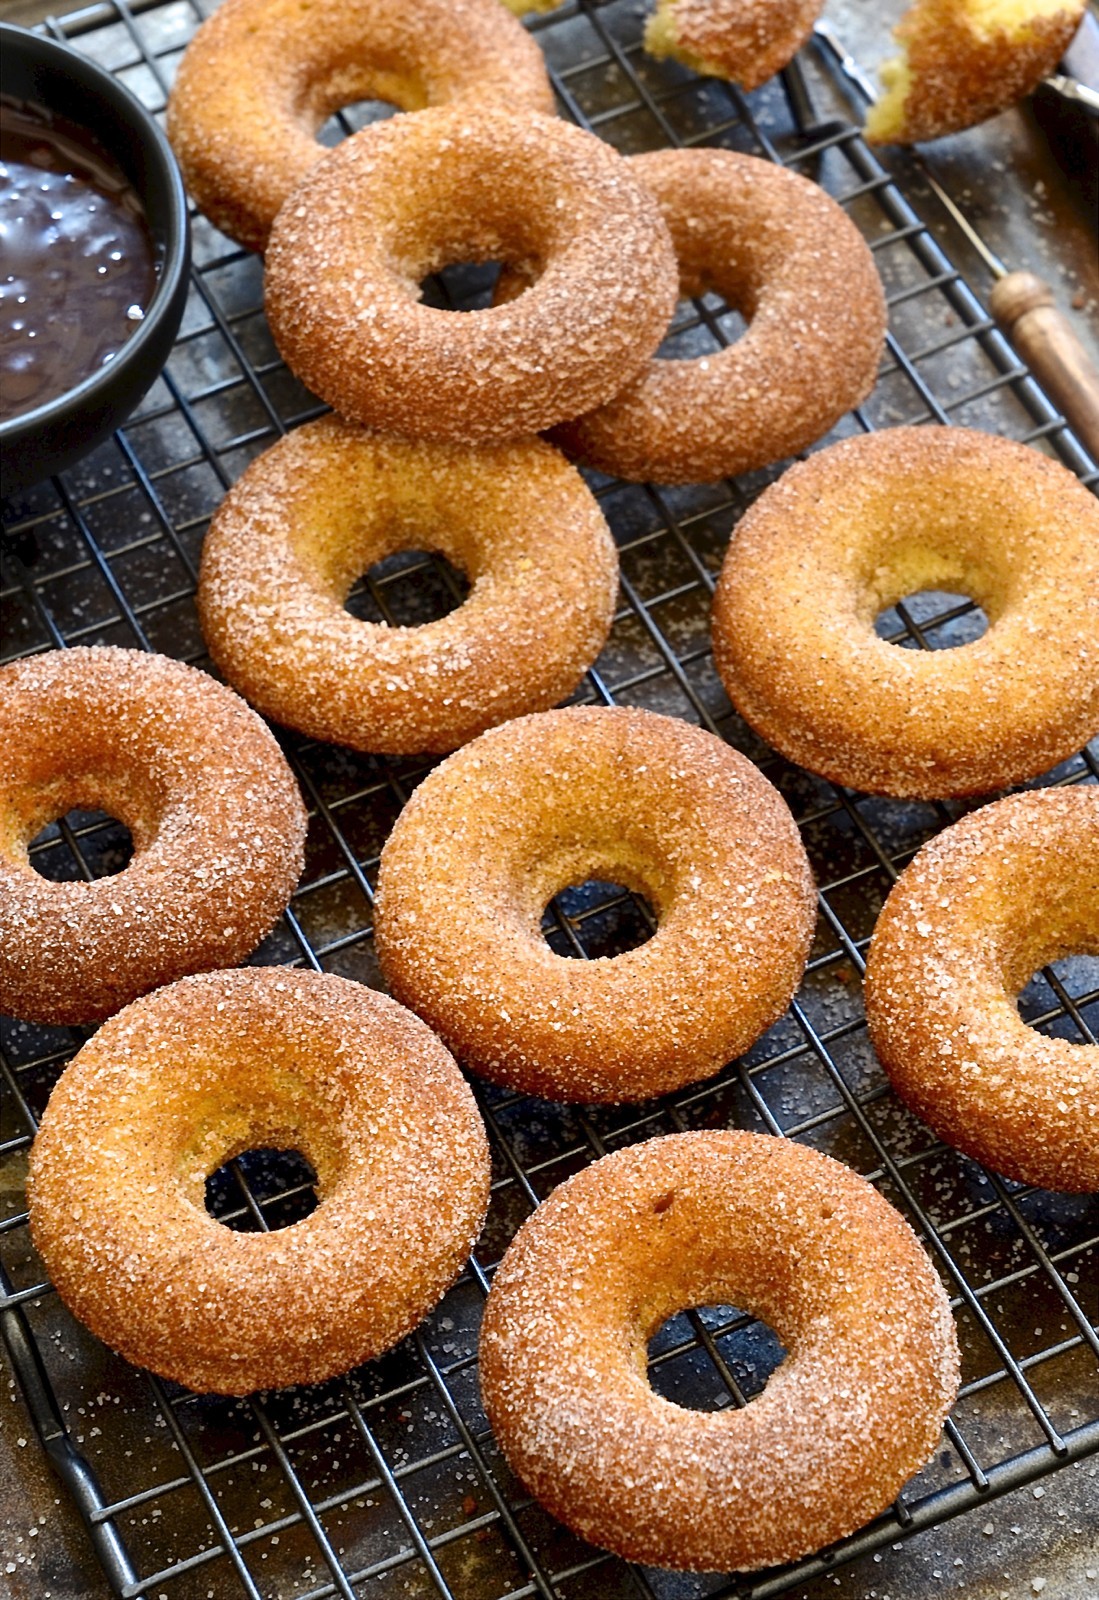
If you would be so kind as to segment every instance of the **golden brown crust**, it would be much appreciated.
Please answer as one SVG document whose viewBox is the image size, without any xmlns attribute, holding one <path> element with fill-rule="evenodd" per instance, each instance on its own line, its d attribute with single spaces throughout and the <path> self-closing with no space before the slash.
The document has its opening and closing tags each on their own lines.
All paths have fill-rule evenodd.
<svg viewBox="0 0 1099 1600">
<path fill-rule="evenodd" d="M 1099 788 L 1083 786 L 1013 795 L 964 818 L 926 845 L 893 888 L 874 931 L 866 977 L 866 1013 L 873 1043 L 900 1096 L 945 1140 L 1009 1177 L 1053 1190 L 1099 1191 L 1099 1047 L 1045 1036 L 1023 1024 L 1014 1001 L 1037 967 L 1070 954 L 1099 954 Z"/>
<path fill-rule="evenodd" d="M 660 0 L 646 27 L 645 49 L 659 59 L 670 55 L 697 71 L 728 79 L 751 91 L 787 64 L 810 33 L 823 5 L 823 0 Z"/>
<path fill-rule="evenodd" d="M 271 733 L 235 693 L 201 672 L 166 657 L 110 647 L 80 648 L 20 659 L 0 670 L 0 1008 L 28 1020 L 64 1023 L 99 1021 L 147 990 L 188 973 L 241 961 L 253 950 L 285 907 L 302 870 L 306 815 L 295 781 Z M 42 827 L 73 809 L 103 809 L 130 828 L 135 855 L 123 872 L 92 882 L 47 882 L 28 863 L 27 846 Z"/>
<path fill-rule="evenodd" d="M 390 1000 L 341 978 L 276 968 L 213 973 L 184 980 L 137 1002 L 103 1026 L 71 1063 L 54 1089 L 32 1151 L 28 1192 L 33 1239 L 60 1294 L 77 1317 L 126 1358 L 197 1390 L 229 1394 L 325 1379 L 387 1349 L 417 1324 L 460 1273 L 481 1225 L 488 1201 L 489 1165 L 486 1138 L 472 1097 L 448 1053 L 422 1024 Z M 317 1171 L 320 1204 L 309 1217 L 272 1233 L 240 1233 L 218 1223 L 204 1210 L 204 1179 L 235 1154 L 261 1147 L 300 1150 Z"/>
<path fill-rule="evenodd" d="M 543 1504 L 574 1531 L 632 1561 L 697 1570 L 752 1569 L 796 1558 L 843 1536 L 884 1509 L 931 1453 L 958 1388 L 959 1357 L 949 1304 L 939 1279 L 908 1225 L 869 1184 L 838 1162 L 792 1142 L 741 1132 L 696 1132 L 655 1139 L 605 1157 L 558 1188 L 521 1229 L 495 1275 L 480 1335 L 480 1374 L 486 1411 L 510 1465 Z M 654 1394 L 646 1379 L 646 1342 L 668 1316 L 687 1307 L 731 1303 L 770 1323 L 788 1352 L 783 1364 L 747 1408 L 704 1413 L 682 1408 Z"/>
<path fill-rule="evenodd" d="M 550 118 L 502 111 L 494 106 L 474 112 L 455 107 L 424 111 L 363 130 L 333 151 L 305 180 L 273 228 L 267 261 L 266 310 L 276 343 L 297 375 L 344 416 L 389 433 L 469 444 L 496 442 L 533 433 L 603 402 L 632 377 L 660 341 L 675 305 L 675 255 L 657 205 L 616 152 L 587 132 Z M 421 279 L 451 261 L 530 261 L 541 268 L 537 284 L 517 303 L 457 315 L 417 303 Z"/>
<path fill-rule="evenodd" d="M 815 899 L 809 866 L 793 820 L 778 794 L 748 761 L 708 733 L 674 719 L 631 708 L 574 707 L 523 718 L 492 730 L 448 759 L 424 781 L 408 803 L 383 851 L 376 911 L 376 944 L 385 979 L 395 995 L 429 1022 L 466 1066 L 492 1080 L 560 1101 L 623 1101 L 661 1093 L 710 1075 L 754 1041 L 784 1010 L 802 974 L 814 925 Z M 556 956 L 539 931 L 544 908 L 555 892 L 593 877 L 621 883 L 647 896 L 657 912 L 659 929 L 647 944 L 614 957 L 587 962 Z"/>
<path fill-rule="evenodd" d="M 254 463 L 222 502 L 205 540 L 198 592 L 199 617 L 214 660 L 234 686 L 264 713 L 310 735 L 365 750 L 399 753 L 450 751 L 501 720 L 554 705 L 572 692 L 601 649 L 613 620 L 618 570 L 616 548 L 597 503 L 579 475 L 553 448 L 536 439 L 476 450 L 387 439 L 330 416 L 293 432 Z M 356 620 L 342 604 L 354 580 L 388 554 L 409 548 L 440 550 L 468 575 L 473 589 L 462 607 L 423 627 L 390 627 Z"/>
<path fill-rule="evenodd" d="M 663 150 L 630 158 L 632 172 L 655 194 L 675 245 L 683 297 L 715 291 L 750 319 L 749 329 L 732 347 L 691 360 L 651 360 L 640 375 L 604 407 L 556 429 L 553 436 L 565 449 L 604 471 L 629 479 L 667 483 L 703 482 L 747 472 L 805 449 L 870 392 L 877 374 L 887 324 L 884 296 L 873 258 L 859 232 L 838 205 L 816 185 L 768 162 L 722 150 Z"/>
<path fill-rule="evenodd" d="M 1007 0 L 1000 5 L 984 0 L 977 6 L 962 0 L 917 0 L 893 32 L 906 54 L 882 68 L 888 92 L 867 115 L 866 134 L 870 143 L 913 143 L 964 130 L 1004 110 L 1031 92 L 1057 65 L 1086 11 L 1084 0 L 1070 0 L 1052 12 L 1047 4 L 1028 5 L 1025 0 Z"/>
<path fill-rule="evenodd" d="M 493 0 L 300 0 L 227 0 L 195 35 L 179 67 L 167 112 L 168 133 L 196 203 L 224 233 L 254 249 L 264 250 L 273 219 L 291 191 L 326 152 L 313 137 L 331 113 L 358 100 L 387 99 L 409 112 L 454 101 L 473 104 L 494 100 L 552 115 L 554 99 L 538 44 Z"/>
<path fill-rule="evenodd" d="M 1018 443 L 960 428 L 919 427 L 890 430 L 836 444 L 791 469 L 761 496 L 735 530 L 715 595 L 713 629 L 715 664 L 733 703 L 759 733 L 788 758 L 837 782 L 873 793 L 931 798 L 985 792 L 1031 778 L 1072 754 L 1099 729 L 1099 504 L 1067 469 Z M 874 635 L 875 616 L 904 597 L 928 588 L 965 593 L 982 605 L 990 623 L 984 636 L 959 648 L 929 652 L 897 648 Z"/>
</svg>

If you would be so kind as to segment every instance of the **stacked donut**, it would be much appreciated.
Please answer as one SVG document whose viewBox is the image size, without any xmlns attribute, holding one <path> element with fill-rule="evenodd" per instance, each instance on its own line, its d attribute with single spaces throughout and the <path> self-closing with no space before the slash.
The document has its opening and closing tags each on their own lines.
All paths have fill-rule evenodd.
<svg viewBox="0 0 1099 1600">
<path fill-rule="evenodd" d="M 292 0 L 229 0 L 199 32 L 181 66 L 169 108 L 169 130 L 192 191 L 205 211 L 231 236 L 266 252 L 266 307 L 276 341 L 292 368 L 343 416 L 401 437 L 473 444 L 504 441 L 597 414 L 565 435 L 571 449 L 622 475 L 681 480 L 720 477 L 779 458 L 818 437 L 873 385 L 885 325 L 882 295 L 870 255 L 845 215 L 817 187 L 764 163 L 718 151 L 666 153 L 626 162 L 601 142 L 551 118 L 552 95 L 539 52 L 529 36 L 491 0 L 410 6 L 403 0 L 301 7 Z M 750 354 L 734 362 L 677 363 L 675 390 L 655 386 L 650 360 L 674 308 L 677 281 L 687 295 L 715 287 L 754 320 Z M 454 260 L 500 260 L 508 269 L 500 300 L 526 288 L 520 301 L 455 318 L 417 303 L 420 280 Z M 770 415 L 722 453 L 711 436 L 706 459 L 685 459 L 682 439 L 648 445 L 628 463 L 639 408 L 652 434 L 692 428 L 741 434 L 751 405 L 772 389 L 786 395 L 788 413 L 808 399 L 807 366 L 824 395 L 797 424 Z M 326 155 L 313 136 L 328 111 L 367 95 L 383 96 L 411 113 L 365 129 Z M 632 411 L 600 414 L 629 385 Z"/>
<path fill-rule="evenodd" d="M 338 413 L 300 429 L 250 466 L 215 516 L 203 555 L 198 609 L 214 661 L 256 708 L 307 735 L 378 752 L 454 752 L 418 788 L 383 852 L 375 931 L 391 1001 L 330 975 L 200 970 L 241 960 L 286 901 L 299 868 L 305 812 L 278 756 L 275 802 L 244 772 L 243 812 L 283 826 L 281 868 L 216 941 L 103 974 L 71 1016 L 113 1016 L 74 1061 L 52 1098 L 31 1164 L 33 1234 L 63 1297 L 115 1349 L 191 1386 L 225 1392 L 324 1378 L 392 1345 L 438 1300 L 466 1260 L 488 1206 L 488 1145 L 457 1064 L 524 1093 L 613 1102 L 663 1093 L 717 1072 L 783 1013 L 804 971 L 816 917 L 812 876 L 792 815 L 759 770 L 711 734 L 639 709 L 554 706 L 574 690 L 607 638 L 617 589 L 614 543 L 593 497 L 566 454 L 623 477 L 689 484 L 744 472 L 808 448 L 871 389 L 882 345 L 885 302 L 869 252 L 840 208 L 798 176 L 729 151 L 665 151 L 629 159 L 553 117 L 538 49 L 495 0 L 227 0 L 187 52 L 168 121 L 195 197 L 219 227 L 266 254 L 266 312 L 286 361 Z M 933 1448 L 958 1385 L 958 1353 L 945 1292 L 910 1229 L 870 1186 L 835 1162 L 783 1141 L 730 1132 L 660 1139 L 610 1158 L 557 1190 L 502 1262 L 484 1322 L 484 1399 L 509 1459 L 546 1505 L 581 1533 L 634 1559 L 685 1567 L 756 1567 L 814 1549 L 880 1511 Z M 714 655 L 734 705 L 778 750 L 837 781 L 904 796 L 977 792 L 1040 772 L 1099 725 L 1099 540 L 1089 497 L 1033 451 L 923 428 L 832 447 L 786 475 L 740 524 L 717 590 Z M 1032 1094 L 1004 1085 L 1003 1046 L 960 1007 L 936 1030 L 914 1022 L 905 964 L 918 950 L 926 1011 L 942 999 L 944 965 L 923 930 L 973 872 L 983 824 L 914 873 L 876 937 L 868 1002 L 875 1041 L 905 1095 L 955 1141 L 1020 1176 L 1082 1188 L 1099 1172 L 1095 1069 L 1043 1053 Z M 147 794 L 105 754 L 97 721 L 77 780 L 30 765 L 8 779 L 5 871 L 24 894 L 26 839 L 69 804 L 107 803 L 133 821 L 137 871 L 94 899 L 99 925 L 162 920 L 163 843 L 193 831 L 194 780 L 210 735 L 205 703 L 182 748 L 166 756 L 145 736 L 176 714 L 145 708 L 125 732 L 152 777 Z M 646 1338 L 676 1309 L 728 1298 L 772 1320 L 792 1352 L 780 1382 L 740 1415 L 688 1420 L 642 1380 Z M 1017 990 L 1030 962 L 1098 942 L 1094 798 L 1040 810 L 1066 872 L 1048 927 L 1020 951 L 1005 932 L 1025 911 L 1031 865 L 1019 867 L 990 937 L 954 902 L 943 920 L 986 991 Z M 201 1207 L 207 1174 L 258 1143 L 299 1148 L 315 1166 L 321 1203 L 311 1218 L 269 1237 L 228 1234 Z M 875 613 L 929 582 L 965 584 L 994 619 L 985 647 L 954 671 L 895 661 L 871 630 Z M 442 551 L 471 581 L 470 598 L 446 619 L 416 629 L 359 623 L 344 608 L 352 584 L 373 563 L 408 547 Z M 550 952 L 540 928 L 548 900 L 595 875 L 619 881 L 651 905 L 656 932 L 643 947 L 603 962 L 568 962 Z M 654 360 L 679 294 L 715 291 L 746 313 L 750 330 L 735 346 L 693 361 Z M 458 317 L 421 304 L 420 280 L 456 260 L 504 263 L 494 306 Z M 313 135 L 332 109 L 374 95 L 406 109 L 323 154 Z M 1006 1127 L 944 1092 L 942 1058 L 953 1052 L 1006 1103 Z M 45 975 L 18 952 L 18 1005 L 37 1017 L 43 988 L 70 987 L 68 943 L 57 938 Z M 1053 678 L 1040 687 L 1018 665 L 1019 640 L 1041 627 L 1056 646 Z M 79 655 L 11 675 L 17 714 Z M 267 757 L 262 724 L 215 684 L 211 702 Z M 57 745 L 84 715 L 66 689 L 40 716 Z M 212 900 L 214 919 L 240 869 L 240 839 L 228 838 Z M 1019 1131 L 1057 1103 L 1034 1162 L 1017 1156 Z M 1037 558 L 1052 534 L 1072 585 Z M 215 822 L 242 803 L 215 785 Z M 892 1066 L 914 1036 L 926 1062 Z M 132 1316 L 138 1283 L 152 1308 Z"/>
<path fill-rule="evenodd" d="M 626 160 L 596 138 L 551 117 L 552 93 L 536 44 L 494 0 L 415 5 L 396 0 L 301 6 L 294 0 L 229 0 L 198 33 L 181 66 L 169 108 L 169 131 L 197 201 L 231 236 L 264 251 L 267 320 L 287 364 L 338 413 L 262 456 L 225 500 L 206 541 L 197 603 L 214 663 L 260 709 L 304 733 L 386 753 L 451 750 L 510 716 L 548 708 L 570 694 L 603 645 L 613 616 L 616 570 L 613 541 L 584 482 L 536 432 L 588 464 L 632 479 L 687 483 L 742 472 L 805 448 L 871 389 L 882 347 L 885 305 L 872 257 L 844 212 L 815 186 L 768 163 L 724 151 L 665 152 Z M 472 595 L 448 620 L 412 630 L 350 620 L 344 601 L 361 572 L 409 543 L 445 553 L 471 580 Z M 714 288 L 745 311 L 752 329 L 736 346 L 693 361 L 654 361 L 678 297 Z M 495 305 L 456 316 L 420 302 L 420 281 L 450 262 L 502 262 Z M 407 114 L 367 127 L 326 154 L 314 136 L 328 112 L 370 94 L 390 99 Z"/>
</svg>

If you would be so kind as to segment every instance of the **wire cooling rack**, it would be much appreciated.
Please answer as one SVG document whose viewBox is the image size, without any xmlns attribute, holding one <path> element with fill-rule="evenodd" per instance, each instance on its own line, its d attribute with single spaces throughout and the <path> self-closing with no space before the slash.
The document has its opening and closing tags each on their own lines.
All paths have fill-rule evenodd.
<svg viewBox="0 0 1099 1600">
<path fill-rule="evenodd" d="M 450 1600 L 686 1600 L 712 1595 L 766 1597 L 1099 1450 L 1097 1199 L 1050 1195 L 1005 1182 L 938 1143 L 892 1096 L 866 1040 L 858 983 L 874 918 L 899 870 L 961 807 L 875 800 L 836 788 L 780 761 L 732 713 L 711 666 L 708 603 L 731 526 L 779 468 L 718 487 L 667 490 L 592 479 L 622 553 L 622 603 L 610 641 L 578 699 L 648 706 L 715 730 L 760 763 L 794 810 L 820 886 L 820 918 L 810 965 L 791 1011 L 745 1056 L 715 1079 L 660 1101 L 611 1110 L 562 1107 L 476 1086 L 492 1139 L 495 1178 L 489 1221 L 466 1273 L 420 1330 L 385 1357 L 327 1385 L 235 1401 L 197 1397 L 128 1367 L 72 1321 L 45 1280 L 27 1233 L 22 1187 L 28 1145 L 52 1084 L 84 1035 L 78 1030 L 4 1025 L 0 1141 L 4 1162 L 0 1323 L 42 1444 L 69 1489 L 116 1594 L 197 1597 L 443 1596 Z M 562 1180 L 603 1152 L 662 1132 L 730 1125 L 798 1138 L 865 1173 L 914 1223 L 949 1287 L 964 1355 L 964 1387 L 937 1454 L 887 1513 L 831 1550 L 765 1575 L 686 1577 L 629 1567 L 575 1539 L 546 1516 L 510 1475 L 485 1422 L 476 1381 L 476 1330 L 493 1269 L 519 1222 Z M 204 527 L 227 486 L 278 435 L 321 409 L 278 360 L 262 315 L 260 263 L 196 218 L 194 287 L 169 367 L 124 431 L 67 473 L 9 502 L 3 556 L 4 650 L 10 656 L 78 642 L 149 648 L 206 664 L 191 597 Z M 830 438 L 899 423 L 960 422 L 1029 441 L 1095 483 L 1095 468 L 995 331 L 975 298 L 849 121 L 842 72 L 826 53 L 804 50 L 797 68 L 752 97 L 643 56 L 635 6 L 581 0 L 535 22 L 564 112 L 628 153 L 662 144 L 716 144 L 782 161 L 826 186 L 865 233 L 889 294 L 892 334 L 876 391 Z M 376 759 L 287 737 L 286 747 L 311 810 L 307 867 L 291 908 L 254 960 L 297 964 L 378 984 L 370 923 L 379 849 L 424 764 Z M 703 1307 L 672 1319 L 652 1342 L 652 1382 L 667 1397 L 706 1409 L 746 1403 L 782 1357 L 770 1331 L 730 1307 Z M 112 0 L 50 26 L 111 69 L 156 111 L 200 12 L 189 0 L 131 7 Z M 312 1206 L 311 1174 L 293 1154 L 244 1156 L 210 1179 L 209 1206 L 231 1227 L 280 1227 Z M 565 956 L 609 954 L 645 937 L 645 907 L 614 885 L 589 884 L 561 895 L 547 914 L 546 937 Z M 431 556 L 406 555 L 367 575 L 349 603 L 359 616 L 422 621 L 459 602 L 460 578 Z M 1035 976 L 1020 1004 L 1034 1027 L 1093 1045 L 1099 1028 L 1099 964 L 1077 959 Z M 108 817 L 70 814 L 36 842 L 35 862 L 48 877 L 92 877 L 124 865 L 129 839 Z M 921 596 L 879 624 L 901 646 L 935 648 L 979 633 L 983 618 L 965 597 Z M 742 326 L 735 311 L 710 298 L 682 309 L 665 349 L 680 354 L 716 348 Z M 455 268 L 430 289 L 443 305 L 484 303 L 486 270 Z M 1042 782 L 1096 782 L 1095 750 L 1065 763 Z M 359 106 L 326 130 L 333 140 L 378 110 Z"/>
</svg>

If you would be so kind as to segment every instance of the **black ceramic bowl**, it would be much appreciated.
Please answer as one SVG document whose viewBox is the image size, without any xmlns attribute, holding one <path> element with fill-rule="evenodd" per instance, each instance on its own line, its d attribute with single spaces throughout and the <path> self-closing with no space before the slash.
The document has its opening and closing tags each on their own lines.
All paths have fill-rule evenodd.
<svg viewBox="0 0 1099 1600">
<path fill-rule="evenodd" d="M 123 422 L 152 384 L 165 363 L 180 324 L 188 289 L 189 229 L 183 183 L 165 136 L 139 101 L 111 75 L 72 48 L 13 25 L 0 23 L 0 93 L 44 107 L 92 130 L 132 184 L 142 202 L 156 253 L 157 283 L 142 322 L 110 362 L 60 396 L 0 423 L 0 454 L 4 495 L 28 486 L 72 463 Z"/>
</svg>

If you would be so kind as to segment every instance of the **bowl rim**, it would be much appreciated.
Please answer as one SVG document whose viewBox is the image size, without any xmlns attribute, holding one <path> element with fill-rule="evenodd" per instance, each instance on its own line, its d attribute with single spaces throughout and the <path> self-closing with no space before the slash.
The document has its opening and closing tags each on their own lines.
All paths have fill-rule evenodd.
<svg viewBox="0 0 1099 1600">
<path fill-rule="evenodd" d="M 9 61 L 13 55 L 27 54 L 26 45 L 34 46 L 29 53 L 43 63 L 71 73 L 93 92 L 105 92 L 115 114 L 127 112 L 153 160 L 166 199 L 163 255 L 148 308 L 140 326 L 127 338 L 114 359 L 64 391 L 34 408 L 0 421 L 0 445 L 8 446 L 95 402 L 100 394 L 114 387 L 121 364 L 139 363 L 158 339 L 162 317 L 169 313 L 190 266 L 189 215 L 184 182 L 167 138 L 153 116 L 132 91 L 111 72 L 69 44 L 20 25 L 0 20 L 0 51 Z M 158 359 L 152 383 L 164 364 Z"/>
</svg>

